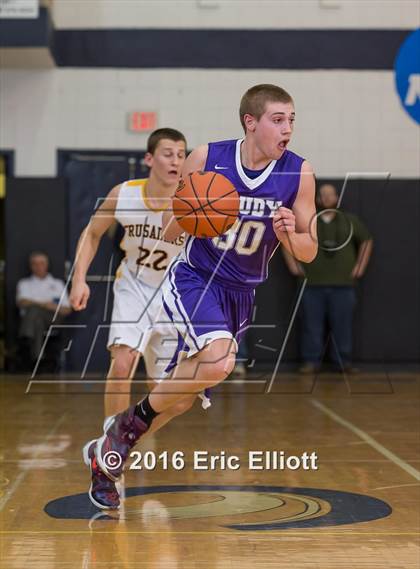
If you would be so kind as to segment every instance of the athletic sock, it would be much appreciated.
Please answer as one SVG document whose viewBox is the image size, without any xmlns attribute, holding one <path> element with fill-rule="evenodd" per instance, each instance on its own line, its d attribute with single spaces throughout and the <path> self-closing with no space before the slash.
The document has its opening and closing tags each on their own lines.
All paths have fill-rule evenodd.
<svg viewBox="0 0 420 569">
<path fill-rule="evenodd" d="M 149 394 L 141 401 L 136 405 L 135 410 L 135 414 L 144 422 L 150 427 L 153 420 L 158 414 L 151 406 L 149 400 Z"/>
</svg>

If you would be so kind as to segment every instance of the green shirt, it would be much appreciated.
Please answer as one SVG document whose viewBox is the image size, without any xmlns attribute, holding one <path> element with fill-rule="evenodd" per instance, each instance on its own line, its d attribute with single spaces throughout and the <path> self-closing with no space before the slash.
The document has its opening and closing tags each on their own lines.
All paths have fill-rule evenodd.
<svg viewBox="0 0 420 569">
<path fill-rule="evenodd" d="M 354 285 L 351 273 L 355 265 L 359 248 L 362 242 L 372 238 L 364 225 L 355 215 L 339 211 L 330 222 L 324 221 L 322 215 L 318 215 L 317 221 L 318 245 L 318 255 L 310 264 L 303 263 L 305 274 L 308 279 L 308 285 L 323 286 L 350 286 Z"/>
</svg>

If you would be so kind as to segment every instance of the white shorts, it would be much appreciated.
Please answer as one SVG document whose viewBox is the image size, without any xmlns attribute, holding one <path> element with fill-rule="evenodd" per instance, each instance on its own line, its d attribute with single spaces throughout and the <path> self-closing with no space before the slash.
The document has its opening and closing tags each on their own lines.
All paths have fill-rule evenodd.
<svg viewBox="0 0 420 569">
<path fill-rule="evenodd" d="M 123 262 L 114 283 L 114 302 L 108 342 L 108 349 L 117 345 L 126 345 L 139 352 L 144 358 L 147 374 L 150 379 L 158 380 L 164 378 L 166 375 L 164 370 L 171 360 L 176 350 L 178 341 L 178 333 L 168 317 L 163 307 L 161 290 L 149 286 L 135 278 Z"/>
</svg>

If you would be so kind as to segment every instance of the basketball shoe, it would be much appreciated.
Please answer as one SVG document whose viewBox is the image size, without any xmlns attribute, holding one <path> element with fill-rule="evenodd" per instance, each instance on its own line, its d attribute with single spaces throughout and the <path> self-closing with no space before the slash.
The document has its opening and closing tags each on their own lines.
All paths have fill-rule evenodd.
<svg viewBox="0 0 420 569">
<path fill-rule="evenodd" d="M 95 454 L 100 470 L 111 480 L 115 482 L 121 477 L 130 450 L 135 445 L 137 441 L 148 429 L 148 425 L 139 418 L 135 413 L 135 409 L 136 405 L 133 405 L 125 411 L 107 419 L 104 425 L 104 435 L 96 441 Z"/>
<path fill-rule="evenodd" d="M 90 467 L 91 475 L 91 483 L 88 494 L 91 501 L 95 506 L 101 509 L 118 509 L 120 505 L 119 495 L 114 481 L 110 480 L 102 471 L 99 466 L 95 454 L 95 447 L 97 440 L 95 439 L 86 443 L 83 449 L 83 457 L 85 464 Z"/>
</svg>

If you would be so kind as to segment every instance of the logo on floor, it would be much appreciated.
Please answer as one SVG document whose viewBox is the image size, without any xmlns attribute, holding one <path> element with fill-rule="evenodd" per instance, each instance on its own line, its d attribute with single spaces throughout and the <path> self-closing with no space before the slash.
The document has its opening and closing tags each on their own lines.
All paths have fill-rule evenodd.
<svg viewBox="0 0 420 569">
<path fill-rule="evenodd" d="M 340 491 L 322 489 L 269 486 L 224 486 L 202 485 L 172 486 L 167 485 L 152 487 L 132 487 L 126 489 L 124 504 L 119 513 L 103 511 L 102 520 L 115 519 L 115 515 L 126 520 L 142 520 L 145 524 L 157 519 L 167 521 L 176 532 L 176 524 L 186 520 L 194 520 L 194 526 L 202 528 L 201 519 L 206 525 L 210 523 L 215 526 L 245 531 L 278 530 L 296 528 L 313 528 L 365 522 L 384 518 L 391 514 L 392 509 L 386 502 L 370 496 Z M 63 497 L 49 502 L 43 510 L 51 517 L 61 519 L 75 519 L 84 520 L 98 519 L 98 510 L 91 503 L 86 493 Z"/>
</svg>

